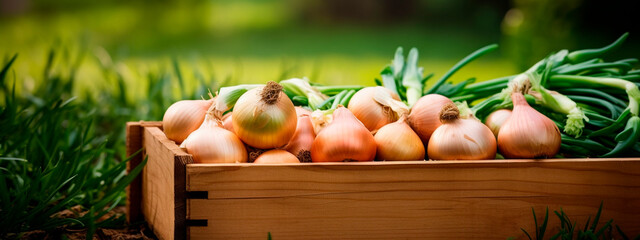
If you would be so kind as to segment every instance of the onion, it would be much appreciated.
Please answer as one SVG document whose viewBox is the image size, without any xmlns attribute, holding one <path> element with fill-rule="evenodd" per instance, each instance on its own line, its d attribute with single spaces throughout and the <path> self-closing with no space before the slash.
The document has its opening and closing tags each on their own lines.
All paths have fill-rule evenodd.
<svg viewBox="0 0 640 240">
<path fill-rule="evenodd" d="M 207 113 L 204 121 L 200 127 L 189 135 L 181 145 L 187 152 L 193 156 L 194 162 L 199 163 L 224 163 L 247 162 L 247 152 L 243 144 L 236 135 L 222 127 L 219 119 L 215 119 L 212 112 Z"/>
<path fill-rule="evenodd" d="M 375 158 L 376 152 L 376 144 L 373 136 L 365 126 L 346 108 L 339 106 L 333 113 L 333 121 L 320 132 L 316 137 L 312 145 L 311 152 L 312 162 L 318 162 L 360 161 L 371 161 Z"/>
<path fill-rule="evenodd" d="M 201 126 L 205 118 L 205 114 L 210 106 L 212 105 L 213 101 L 212 99 L 208 100 L 185 100 L 179 101 L 171 105 L 166 111 L 163 117 L 163 130 L 168 139 L 172 140 L 179 144 L 185 140 L 190 134 Z"/>
<path fill-rule="evenodd" d="M 224 128 L 229 131 L 233 132 L 235 135 L 235 132 L 233 128 L 232 117 L 232 113 L 227 113 L 229 114 L 224 115 L 222 119 L 222 124 L 223 128 Z"/>
<path fill-rule="evenodd" d="M 240 139 L 247 144 L 255 148 L 266 149 L 281 147 L 288 143 L 296 129 L 297 116 L 294 106 L 290 99 L 282 91 L 282 86 L 274 82 L 268 82 L 266 86 L 252 89 L 243 94 L 238 100 L 235 105 L 232 118 L 233 128 Z"/>
<path fill-rule="evenodd" d="M 439 160 L 469 160 L 494 159 L 496 155 L 496 140 L 490 129 L 480 122 L 474 119 L 466 119 L 460 118 L 458 108 L 452 103 L 444 106 L 440 113 L 440 120 L 443 124 L 434 131 L 428 144 L 428 155 L 430 159 Z"/>
<path fill-rule="evenodd" d="M 398 120 L 399 115 L 390 108 L 390 107 L 382 105 L 374 100 L 374 95 L 382 93 L 387 95 L 391 98 L 398 101 L 400 100 L 398 96 L 390 90 L 380 86 L 368 87 L 362 89 L 355 93 L 349 102 L 348 108 L 358 120 L 360 120 L 369 131 L 374 131 L 385 125 Z"/>
<path fill-rule="evenodd" d="M 559 150 L 561 143 L 561 134 L 558 128 L 552 120 L 530 107 L 522 93 L 515 91 L 511 95 L 514 107 L 511 115 L 501 127 L 497 139 L 499 151 L 506 158 L 547 158 L 555 156 Z"/>
<path fill-rule="evenodd" d="M 485 125 L 487 125 L 493 133 L 496 139 L 498 135 L 501 127 L 511 115 L 512 111 L 508 109 L 501 109 L 496 111 L 495 111 L 488 116 L 485 121 Z"/>
<path fill-rule="evenodd" d="M 429 94 L 420 98 L 413 106 L 407 120 L 412 129 L 418 134 L 425 145 L 427 145 L 432 134 L 441 124 L 440 119 L 440 112 L 445 105 L 453 102 L 448 98 L 438 94 Z"/>
<path fill-rule="evenodd" d="M 406 119 L 403 115 L 398 121 L 385 125 L 378 130 L 374 137 L 377 147 L 376 159 L 381 160 L 393 161 L 416 160 L 424 160 L 425 154 L 425 148 L 420 138 L 410 127 L 406 122 Z"/>
<path fill-rule="evenodd" d="M 304 115 L 311 115 L 311 111 L 306 109 L 306 108 L 301 107 L 297 106 L 295 108 L 296 114 L 298 117 Z"/>
<path fill-rule="evenodd" d="M 311 160 L 310 151 L 314 140 L 316 136 L 310 118 L 307 114 L 303 114 L 302 116 L 298 116 L 297 123 L 297 128 L 293 136 L 288 144 L 283 148 L 287 151 L 293 154 L 302 162 L 310 162 Z"/>
<path fill-rule="evenodd" d="M 265 152 L 260 155 L 253 163 L 268 164 L 293 163 L 300 163 L 300 162 L 297 157 L 292 154 L 291 153 L 284 150 L 278 149 L 274 149 Z"/>
</svg>

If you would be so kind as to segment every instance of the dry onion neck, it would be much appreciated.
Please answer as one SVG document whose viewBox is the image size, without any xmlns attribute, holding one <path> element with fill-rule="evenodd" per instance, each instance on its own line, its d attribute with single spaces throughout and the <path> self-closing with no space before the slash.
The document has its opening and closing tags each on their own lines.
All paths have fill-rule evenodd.
<svg viewBox="0 0 640 240">
<path fill-rule="evenodd" d="M 390 121 L 394 121 L 398 120 L 402 116 L 408 115 L 409 111 L 409 107 L 401 101 L 396 100 L 389 94 L 381 89 L 377 89 L 373 96 L 374 101 L 378 103 L 383 109 L 383 111 Z"/>
<path fill-rule="evenodd" d="M 269 81 L 261 93 L 261 100 L 266 103 L 268 104 L 272 104 L 276 103 L 279 97 L 280 92 L 282 91 L 283 87 L 277 83 L 273 81 Z"/>
<path fill-rule="evenodd" d="M 449 123 L 453 122 L 458 119 L 459 119 L 460 115 L 460 112 L 456 105 L 451 103 L 449 103 L 444 106 L 440 112 L 440 121 L 443 123 Z"/>
<path fill-rule="evenodd" d="M 311 153 L 309 150 L 300 150 L 296 155 L 296 156 L 300 161 L 301 162 L 305 163 L 312 162 Z"/>
</svg>

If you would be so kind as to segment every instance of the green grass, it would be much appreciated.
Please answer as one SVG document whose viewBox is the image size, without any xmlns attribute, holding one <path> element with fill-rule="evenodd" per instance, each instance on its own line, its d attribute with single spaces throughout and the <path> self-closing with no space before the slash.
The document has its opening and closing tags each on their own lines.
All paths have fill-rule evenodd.
<svg viewBox="0 0 640 240">
<path fill-rule="evenodd" d="M 161 119 L 165 109 L 177 99 L 192 98 L 205 94 L 208 90 L 203 86 L 215 86 L 214 79 L 202 79 L 196 84 L 203 87 L 189 89 L 183 88 L 178 94 L 172 91 L 172 84 L 182 85 L 179 62 L 172 62 L 173 68 L 148 72 L 140 81 L 145 81 L 144 95 L 133 94 L 138 98 L 133 100 L 121 73 L 109 65 L 102 66 L 99 72 L 110 81 L 102 84 L 113 86 L 96 91 L 78 85 L 77 73 L 83 71 L 83 61 L 69 61 L 69 57 L 52 50 L 47 56 L 47 61 L 44 65 L 37 84 L 17 92 L 16 87 L 21 77 L 11 66 L 16 63 L 29 60 L 14 55 L 5 62 L 0 73 L 0 123 L 3 127 L 0 131 L 0 199 L 0 238 L 20 238 L 21 233 L 34 230 L 44 230 L 56 234 L 62 234 L 62 229 L 86 228 L 89 238 L 98 227 L 121 227 L 125 225 L 124 216 L 102 217 L 115 207 L 124 203 L 124 189 L 141 170 L 142 165 L 125 175 L 127 158 L 125 158 L 124 128 L 126 121 L 142 119 Z M 79 209 L 87 214 L 64 218 L 56 215 L 66 209 Z"/>
<path fill-rule="evenodd" d="M 17 96 L 15 90 L 16 79 L 9 80 L 8 74 L 12 63 L 17 59 L 15 55 L 4 67 L 0 75 L 1 89 L 4 100 L 0 112 L 0 123 L 3 127 L 0 131 L 0 172 L 0 189 L 2 201 L 0 207 L 0 238 L 13 238 L 20 237 L 19 233 L 34 230 L 44 230 L 51 231 L 63 226 L 88 228 L 90 232 L 98 226 L 122 225 L 123 218 L 110 218 L 95 224 L 96 220 L 104 215 L 124 199 L 123 190 L 142 169 L 137 167 L 130 175 L 124 175 L 127 160 L 115 161 L 117 154 L 108 136 L 97 136 L 94 122 L 99 116 L 94 112 L 86 111 L 78 98 L 68 96 L 73 86 L 72 79 L 63 79 L 55 75 L 47 75 L 46 83 L 32 92 Z M 77 205 L 83 206 L 90 213 L 78 218 L 59 218 L 54 214 Z"/>
<path fill-rule="evenodd" d="M 633 239 L 640 239 L 640 235 L 633 238 L 628 237 L 617 224 L 613 224 L 614 220 L 611 219 L 599 226 L 600 222 L 599 222 L 603 207 L 603 203 L 601 203 L 599 208 L 593 219 L 589 216 L 582 229 L 578 222 L 573 220 L 561 209 L 558 211 L 553 211 L 559 220 L 559 226 L 552 227 L 548 228 L 549 210 L 547 206 L 542 224 L 538 225 L 538 220 L 536 216 L 535 209 L 532 209 L 535 230 L 530 234 L 526 229 L 520 228 L 529 240 L 543 240 L 545 235 L 550 236 L 546 239 L 557 240 L 555 239 L 566 240 L 596 240 L 600 239 L 604 240 L 613 239 L 622 239 L 626 240 Z"/>
</svg>

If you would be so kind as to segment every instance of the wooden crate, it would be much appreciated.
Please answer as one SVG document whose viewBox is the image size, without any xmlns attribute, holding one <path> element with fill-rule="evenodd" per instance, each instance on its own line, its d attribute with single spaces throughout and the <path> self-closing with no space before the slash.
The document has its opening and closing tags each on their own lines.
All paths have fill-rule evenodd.
<svg viewBox="0 0 640 240">
<path fill-rule="evenodd" d="M 131 160 L 129 169 L 135 167 L 145 156 L 149 159 L 139 179 L 128 188 L 128 215 L 130 222 L 145 219 L 160 239 L 266 239 L 269 232 L 274 239 L 504 239 L 508 237 L 524 238 L 521 227 L 534 232 L 532 206 L 536 211 L 538 222 L 542 221 L 546 206 L 550 211 L 550 227 L 557 227 L 558 221 L 552 211 L 562 209 L 581 226 L 596 213 L 600 204 L 604 203 L 601 223 L 613 218 L 628 235 L 640 235 L 640 158 L 610 159 L 576 159 L 384 162 L 352 163 L 316 163 L 273 165 L 245 164 L 192 164 L 192 158 L 164 136 L 159 122 L 136 122 L 127 124 L 127 150 L 129 155 L 144 146 L 143 154 Z"/>
</svg>

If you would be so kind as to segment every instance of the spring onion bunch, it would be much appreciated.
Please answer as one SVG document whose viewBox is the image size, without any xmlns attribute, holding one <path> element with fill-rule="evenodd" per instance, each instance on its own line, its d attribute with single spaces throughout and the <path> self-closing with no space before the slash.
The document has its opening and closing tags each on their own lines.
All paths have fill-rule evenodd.
<svg viewBox="0 0 640 240">
<path fill-rule="evenodd" d="M 462 89 L 446 95 L 455 101 L 466 101 L 472 104 L 472 110 L 478 119 L 483 119 L 491 113 L 499 109 L 512 108 L 510 93 L 515 89 L 524 90 L 528 102 L 535 108 L 553 120 L 563 133 L 561 151 L 569 156 L 586 157 L 610 157 L 636 155 L 640 154 L 640 145 L 637 141 L 640 137 L 640 91 L 637 87 L 640 83 L 640 70 L 634 68 L 640 62 L 636 58 L 608 61 L 600 57 L 618 48 L 629 35 L 625 33 L 613 43 L 602 48 L 571 51 L 563 50 L 553 54 L 535 64 L 524 73 L 467 85 Z"/>
</svg>

